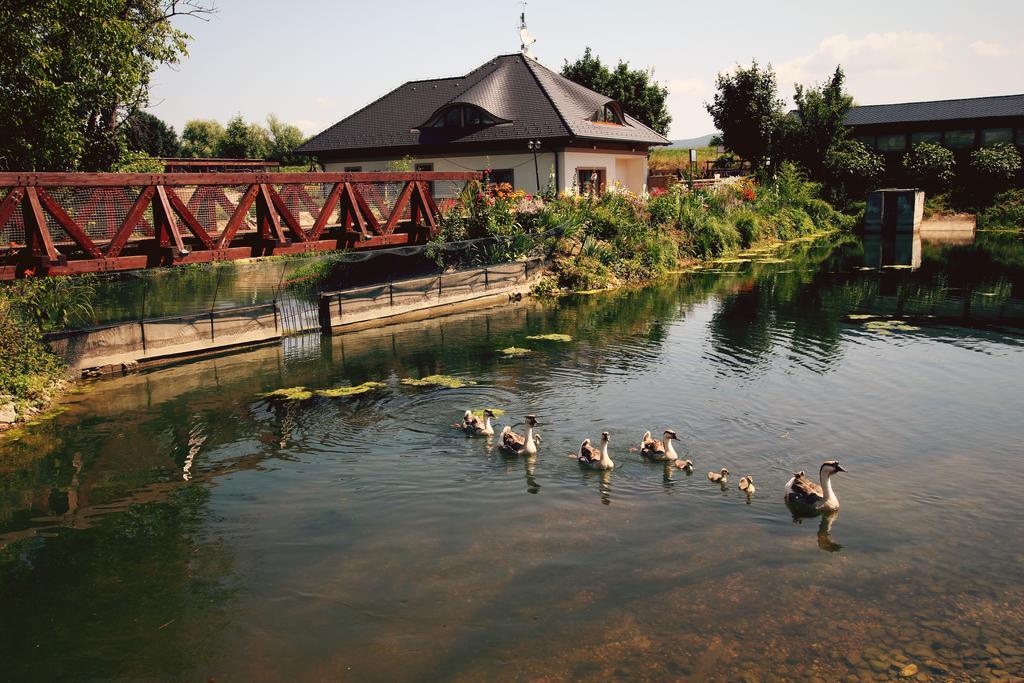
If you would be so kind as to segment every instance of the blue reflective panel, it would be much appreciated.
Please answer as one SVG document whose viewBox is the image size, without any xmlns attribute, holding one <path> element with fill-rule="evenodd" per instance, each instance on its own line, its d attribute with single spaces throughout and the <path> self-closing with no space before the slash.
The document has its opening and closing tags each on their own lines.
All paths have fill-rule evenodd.
<svg viewBox="0 0 1024 683">
<path fill-rule="evenodd" d="M 989 128 L 982 130 L 982 140 L 981 142 L 983 146 L 989 146 L 1004 143 L 1013 143 L 1013 128 Z"/>
<path fill-rule="evenodd" d="M 945 146 L 951 149 L 963 149 L 973 147 L 975 139 L 975 131 L 971 129 L 956 130 L 946 131 L 944 135 L 944 142 Z"/>
<path fill-rule="evenodd" d="M 445 127 L 462 127 L 461 108 L 455 107 L 447 112 L 445 119 Z"/>
<path fill-rule="evenodd" d="M 916 145 L 919 143 L 924 142 L 936 144 L 941 144 L 941 133 L 937 131 L 930 131 L 926 132 L 918 132 L 912 133 L 911 137 L 912 145 Z"/>
<path fill-rule="evenodd" d="M 899 134 L 881 134 L 877 136 L 877 149 L 881 151 L 903 151 L 906 147 L 906 135 L 901 133 Z"/>
</svg>

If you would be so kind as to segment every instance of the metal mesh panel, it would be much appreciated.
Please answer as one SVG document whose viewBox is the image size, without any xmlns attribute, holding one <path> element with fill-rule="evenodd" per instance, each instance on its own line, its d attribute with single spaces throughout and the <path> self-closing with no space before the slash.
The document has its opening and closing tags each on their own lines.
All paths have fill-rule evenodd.
<svg viewBox="0 0 1024 683">
<path fill-rule="evenodd" d="M 0 245 L 6 246 L 12 244 L 17 245 L 21 245 L 25 244 L 25 235 L 24 224 L 20 208 L 15 208 L 10 218 L 0 231 Z M 12 189 L 4 193 L 4 198 L 14 190 Z"/>
<path fill-rule="evenodd" d="M 212 235 L 217 235 L 223 231 L 245 193 L 249 188 L 248 184 L 236 186 L 193 186 L 170 188 L 183 202 L 205 230 Z M 255 201 L 239 227 L 238 232 L 252 231 L 256 229 L 255 216 Z"/>
<path fill-rule="evenodd" d="M 325 204 L 327 199 L 333 188 L 333 183 L 311 183 L 298 185 L 276 185 L 275 189 L 279 194 L 292 215 L 297 218 L 301 227 L 306 230 L 312 226 Z M 333 225 L 338 222 L 340 202 L 338 202 L 333 209 L 326 225 Z"/>
</svg>

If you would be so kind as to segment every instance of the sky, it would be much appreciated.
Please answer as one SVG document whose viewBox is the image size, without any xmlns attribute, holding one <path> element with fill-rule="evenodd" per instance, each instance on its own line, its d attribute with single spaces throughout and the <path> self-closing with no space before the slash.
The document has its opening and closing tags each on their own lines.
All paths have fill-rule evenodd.
<svg viewBox="0 0 1024 683">
<path fill-rule="evenodd" d="M 642 2 L 532 0 L 525 6 L 529 31 L 537 38 L 533 55 L 554 71 L 590 47 L 603 61 L 653 69 L 655 79 L 669 87 L 670 139 L 697 137 L 715 129 L 703 105 L 713 97 L 716 75 L 743 62 L 771 63 L 777 72 L 781 95 L 789 102 L 795 82 L 810 84 L 824 81 L 839 63 L 847 74 L 848 89 L 859 105 L 1024 93 L 1024 0 L 981 0 L 971 3 L 931 0 L 832 2 L 788 0 L 710 2 L 646 0 Z M 260 122 L 272 113 L 310 134 L 317 133 L 408 80 L 462 75 L 496 55 L 519 51 L 518 20 L 521 4 L 513 0 L 459 1 L 239 0 L 215 0 L 219 12 L 207 22 L 181 17 L 176 24 L 194 37 L 181 64 L 162 67 L 154 74 L 149 111 L 172 124 L 179 133 L 189 118 L 212 118 L 223 122 L 236 114 Z"/>
</svg>

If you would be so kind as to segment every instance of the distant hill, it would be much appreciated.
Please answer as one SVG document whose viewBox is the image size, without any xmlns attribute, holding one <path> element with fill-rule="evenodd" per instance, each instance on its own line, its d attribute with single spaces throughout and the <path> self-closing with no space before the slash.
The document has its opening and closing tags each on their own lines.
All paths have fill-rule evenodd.
<svg viewBox="0 0 1024 683">
<path fill-rule="evenodd" d="M 716 134 L 710 132 L 709 134 L 695 138 L 676 140 L 671 140 L 672 144 L 668 148 L 697 148 L 709 146 L 711 138 Z"/>
</svg>

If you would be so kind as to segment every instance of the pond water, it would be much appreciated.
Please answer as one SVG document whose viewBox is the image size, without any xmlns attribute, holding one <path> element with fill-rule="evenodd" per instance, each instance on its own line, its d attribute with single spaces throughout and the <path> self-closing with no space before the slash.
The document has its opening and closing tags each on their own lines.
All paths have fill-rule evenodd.
<svg viewBox="0 0 1024 683">
<path fill-rule="evenodd" d="M 1024 437 L 1024 243 L 1015 233 L 983 233 L 971 244 L 881 244 L 833 236 L 678 276 L 649 288 L 535 302 L 325 339 L 294 336 L 280 345 L 93 383 L 66 402 L 66 412 L 0 440 L 0 680 L 506 680 L 510 679 L 889 680 L 904 674 L 932 680 L 997 678 L 1024 675 L 1024 477 L 1021 466 Z M 505 457 L 485 438 L 469 438 L 451 426 L 468 407 L 505 409 L 502 425 L 536 412 L 543 440 L 536 458 Z M 834 479 L 842 510 L 835 518 L 795 520 L 782 501 L 783 485 L 795 470 L 813 472 L 827 458 L 838 458 L 849 472 Z M 683 455 L 696 463 L 694 474 L 642 461 L 634 448 L 645 430 L 676 429 Z M 345 386 L 381 381 L 386 389 L 352 398 L 271 403 L 260 394 L 279 388 Z M 604 429 L 611 433 L 613 472 L 582 471 L 570 454 Z M 399 380 L 441 373 L 476 382 L 461 388 L 410 387 Z M 732 473 L 724 489 L 708 481 L 705 473 L 725 466 Z M 753 475 L 758 489 L 751 499 L 735 488 L 742 475 Z M 529 340 L 537 334 L 570 334 L 571 341 Z M 532 348 L 531 354 L 505 358 L 500 348 Z"/>
</svg>

